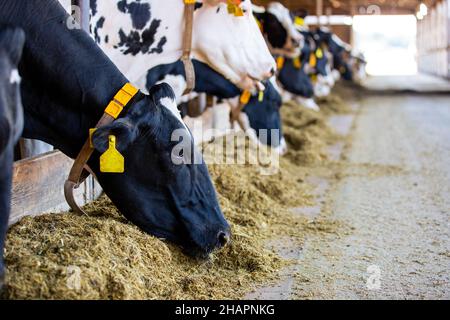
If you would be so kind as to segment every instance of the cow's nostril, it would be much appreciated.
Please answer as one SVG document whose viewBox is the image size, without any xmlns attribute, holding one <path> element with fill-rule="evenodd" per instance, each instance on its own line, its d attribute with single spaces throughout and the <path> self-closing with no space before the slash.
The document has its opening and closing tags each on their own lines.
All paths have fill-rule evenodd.
<svg viewBox="0 0 450 320">
<path fill-rule="evenodd" d="M 228 233 L 220 231 L 218 235 L 218 242 L 220 247 L 225 247 L 223 246 L 227 245 L 230 240 L 230 235 Z"/>
<path fill-rule="evenodd" d="M 276 68 L 272 68 L 270 72 L 272 77 L 273 76 L 274 76 L 276 72 L 275 69 Z"/>
</svg>

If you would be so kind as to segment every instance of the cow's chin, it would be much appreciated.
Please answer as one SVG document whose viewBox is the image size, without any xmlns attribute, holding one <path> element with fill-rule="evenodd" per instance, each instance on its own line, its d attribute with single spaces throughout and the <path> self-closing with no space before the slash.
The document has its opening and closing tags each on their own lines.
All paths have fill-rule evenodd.
<svg viewBox="0 0 450 320">
<path fill-rule="evenodd" d="M 241 81 L 241 82 L 236 85 L 239 89 L 247 91 L 254 93 L 265 90 L 265 86 L 261 81 L 257 80 L 253 77 L 249 76 L 245 76 Z"/>
<path fill-rule="evenodd" d="M 249 76 L 245 76 L 237 85 L 237 86 L 239 89 L 253 92 L 257 90 L 257 81 L 256 81 Z"/>
</svg>

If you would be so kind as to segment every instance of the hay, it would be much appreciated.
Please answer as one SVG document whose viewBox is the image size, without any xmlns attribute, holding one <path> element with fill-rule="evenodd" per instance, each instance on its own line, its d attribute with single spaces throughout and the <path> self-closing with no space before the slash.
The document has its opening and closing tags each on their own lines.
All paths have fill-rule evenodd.
<svg viewBox="0 0 450 320">
<path fill-rule="evenodd" d="M 202 262 L 184 256 L 178 248 L 144 233 L 121 216 L 107 198 L 103 197 L 85 208 L 89 216 L 72 214 L 45 215 L 34 218 L 25 218 L 10 229 L 6 243 L 7 285 L 1 297 L 8 299 L 233 299 L 240 298 L 260 284 L 276 280 L 282 268 L 290 263 L 266 246 L 268 240 L 288 236 L 301 244 L 305 233 L 327 231 L 320 222 L 312 225 L 306 218 L 292 214 L 288 208 L 313 205 L 309 187 L 304 181 L 309 169 L 303 165 L 321 162 L 327 158 L 323 147 L 333 139 L 333 134 L 325 124 L 324 116 L 293 105 L 287 105 L 283 109 L 285 132 L 291 151 L 280 163 L 281 169 L 277 174 L 268 176 L 261 175 L 261 166 L 247 164 L 253 158 L 257 158 L 255 146 L 247 142 L 238 144 L 235 148 L 249 149 L 245 165 L 209 165 L 210 172 L 218 193 L 219 200 L 225 215 L 232 225 L 233 243 L 212 256 L 210 260 Z M 204 145 L 205 158 L 208 158 L 211 145 Z M 214 144 L 224 145 L 224 139 L 218 139 Z M 223 158 L 231 157 L 226 154 L 219 154 Z"/>
<path fill-rule="evenodd" d="M 284 135 L 289 145 L 289 150 L 287 157 L 296 165 L 305 165 L 322 164 L 329 159 L 326 152 L 326 146 L 335 143 L 338 137 L 326 124 L 326 118 L 323 112 L 317 112 L 300 106 L 294 103 L 287 103 L 282 109 L 282 116 L 284 120 Z"/>
</svg>

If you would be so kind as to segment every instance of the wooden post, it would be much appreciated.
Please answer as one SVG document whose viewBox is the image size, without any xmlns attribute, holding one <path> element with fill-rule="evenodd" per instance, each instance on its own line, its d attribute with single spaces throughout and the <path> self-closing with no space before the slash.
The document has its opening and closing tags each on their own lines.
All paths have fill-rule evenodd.
<svg viewBox="0 0 450 320">
<path fill-rule="evenodd" d="M 321 18 L 323 15 L 323 7 L 324 5 L 323 0 L 316 0 L 316 13 L 318 21 L 318 27 L 322 26 L 321 25 Z"/>
<path fill-rule="evenodd" d="M 332 9 L 331 7 L 327 7 L 326 9 L 327 21 L 328 27 L 331 31 L 331 23 Z"/>
</svg>

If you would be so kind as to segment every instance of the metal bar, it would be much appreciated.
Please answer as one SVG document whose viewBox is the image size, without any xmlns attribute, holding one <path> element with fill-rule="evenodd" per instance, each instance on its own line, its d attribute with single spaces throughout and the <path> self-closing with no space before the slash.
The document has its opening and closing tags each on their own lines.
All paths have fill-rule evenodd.
<svg viewBox="0 0 450 320">
<path fill-rule="evenodd" d="M 89 32 L 90 12 L 90 1 L 88 0 L 72 0 L 72 6 L 76 6 L 80 8 L 80 21 L 78 21 L 81 27 L 84 31 Z"/>
</svg>

